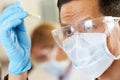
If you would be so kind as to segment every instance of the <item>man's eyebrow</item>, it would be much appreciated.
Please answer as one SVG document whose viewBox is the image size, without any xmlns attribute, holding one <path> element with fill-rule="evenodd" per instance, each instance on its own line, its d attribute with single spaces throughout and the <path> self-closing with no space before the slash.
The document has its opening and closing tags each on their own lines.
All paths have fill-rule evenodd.
<svg viewBox="0 0 120 80">
<path fill-rule="evenodd" d="M 82 22 L 93 19 L 92 17 L 85 17 L 81 19 L 77 22 Z"/>
<path fill-rule="evenodd" d="M 61 27 L 64 27 L 69 25 L 71 24 L 60 23 Z"/>
<path fill-rule="evenodd" d="M 75 25 L 76 23 L 79 24 L 81 22 L 85 22 L 83 21 L 94 19 L 91 17 L 85 17 L 81 19 L 76 22 Z M 61 27 L 65 27 L 66 26 L 71 25 L 73 24 L 69 24 L 60 22 Z"/>
</svg>

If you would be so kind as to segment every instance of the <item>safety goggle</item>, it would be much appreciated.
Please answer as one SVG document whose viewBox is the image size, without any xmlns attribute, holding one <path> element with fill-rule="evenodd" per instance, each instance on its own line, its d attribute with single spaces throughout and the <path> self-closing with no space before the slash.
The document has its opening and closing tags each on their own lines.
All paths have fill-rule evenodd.
<svg viewBox="0 0 120 80">
<path fill-rule="evenodd" d="M 77 26 L 67 25 L 69 26 L 63 26 L 59 28 L 52 31 L 52 34 L 54 39 L 58 45 L 58 46 L 62 48 L 63 46 L 63 41 L 68 38 L 76 34 L 76 33 L 80 34 L 78 33 L 104 33 L 108 35 L 108 33 L 109 35 L 111 31 L 114 27 L 118 27 L 119 25 L 118 23 L 120 19 L 120 17 L 104 16 L 106 17 L 103 17 L 95 19 L 88 20 L 80 22 L 79 22 Z"/>
</svg>

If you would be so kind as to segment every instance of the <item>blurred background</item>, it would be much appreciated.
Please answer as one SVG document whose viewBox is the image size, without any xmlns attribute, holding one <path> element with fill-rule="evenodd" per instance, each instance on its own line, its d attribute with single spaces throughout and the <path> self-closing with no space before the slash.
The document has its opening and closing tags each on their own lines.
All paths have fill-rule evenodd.
<svg viewBox="0 0 120 80">
<path fill-rule="evenodd" d="M 33 30 L 37 27 L 37 25 L 43 22 L 49 22 L 53 23 L 57 26 L 59 26 L 59 19 L 57 5 L 57 0 L 19 0 L 21 4 L 21 5 L 24 9 L 26 11 L 36 14 L 41 16 L 41 19 L 38 19 L 33 17 L 29 17 L 25 19 L 25 24 L 29 33 L 30 34 L 31 34 Z M 29 80 L 50 80 L 50 78 L 51 76 L 44 74 L 46 72 L 44 72 L 37 67 L 36 67 L 33 72 L 29 74 Z M 7 67 L 9 62 L 7 57 L 1 45 L 0 48 L 0 59 L 2 66 L 2 77 L 6 75 L 7 73 Z M 73 74 L 74 74 L 71 78 L 71 80 L 77 80 L 77 77 L 75 76 L 79 76 L 81 79 L 79 80 L 88 80 L 87 76 L 85 76 L 82 72 L 78 71 L 74 71 L 76 72 L 73 71 Z M 16 1 L 17 0 L 0 0 L 0 12 L 2 12 L 5 7 L 10 4 Z"/>
<path fill-rule="evenodd" d="M 60 25 L 58 23 L 58 13 L 56 5 L 57 1 L 58 0 L 28 0 L 30 1 L 26 0 L 0 0 L 0 11 L 1 13 L 6 6 L 7 5 L 8 5 L 16 1 L 20 1 L 21 5 L 24 9 L 25 10 L 27 11 L 41 16 L 41 20 L 38 19 L 33 17 L 32 19 L 32 17 L 28 17 L 25 21 L 26 26 L 29 33 L 31 34 L 33 30 L 34 29 L 36 28 L 39 23 L 40 25 L 40 22 L 45 22 L 43 21 L 55 23 L 56 25 Z M 8 59 L 2 47 L 0 45 L 0 60 L 2 61 L 2 65 L 8 65 L 5 63 L 8 63 Z M 7 73 L 6 72 L 6 71 L 7 70 L 3 71 L 3 74 Z"/>
</svg>

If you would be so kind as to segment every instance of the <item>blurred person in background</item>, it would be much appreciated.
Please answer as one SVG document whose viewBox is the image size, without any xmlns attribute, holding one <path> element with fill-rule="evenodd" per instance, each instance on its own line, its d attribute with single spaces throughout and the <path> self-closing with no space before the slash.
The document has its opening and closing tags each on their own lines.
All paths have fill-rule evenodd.
<svg viewBox="0 0 120 80">
<path fill-rule="evenodd" d="M 32 75 L 30 74 L 35 71 L 33 70 L 38 67 L 34 66 L 34 61 L 37 62 L 38 65 L 36 66 L 39 66 L 41 72 L 40 73 L 40 74 L 38 73 L 39 71 L 34 73 L 38 75 L 39 76 L 35 76 L 35 77 L 39 77 L 40 79 L 47 80 L 72 80 L 79 79 L 90 80 L 85 77 L 88 77 L 81 72 L 73 67 L 70 61 L 65 53 L 62 49 L 57 46 L 52 36 L 51 30 L 52 32 L 52 30 L 57 28 L 54 24 L 46 22 L 44 22 L 37 26 L 38 27 L 34 29 L 31 35 L 31 57 L 33 61 L 33 63 L 32 68 L 28 71 L 28 75 Z M 41 73 L 42 75 L 46 75 L 46 78 L 42 77 L 41 78 Z M 4 80 L 8 80 L 8 75 L 7 75 Z"/>
<path fill-rule="evenodd" d="M 67 56 L 62 49 L 57 46 L 52 36 L 51 31 L 57 27 L 53 24 L 51 23 L 47 23 L 48 22 L 44 23 L 41 23 L 33 32 L 31 38 L 32 45 L 31 46 L 31 55 L 33 59 L 39 63 L 40 68 L 44 70 L 46 72 L 52 76 L 53 76 L 53 78 L 48 80 L 55 80 L 53 79 L 60 80 L 65 80 L 66 77 L 67 77 L 71 69 L 71 63 L 68 58 Z M 66 79 L 66 80 L 70 80 L 68 79 Z"/>
</svg>

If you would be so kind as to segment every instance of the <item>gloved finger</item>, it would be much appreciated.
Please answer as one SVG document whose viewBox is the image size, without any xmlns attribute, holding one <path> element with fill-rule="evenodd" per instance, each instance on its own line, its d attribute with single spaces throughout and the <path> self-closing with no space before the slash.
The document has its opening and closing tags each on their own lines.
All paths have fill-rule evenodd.
<svg viewBox="0 0 120 80">
<path fill-rule="evenodd" d="M 24 20 L 22 20 L 22 23 L 18 26 L 16 28 L 16 33 L 19 39 L 19 41 L 23 44 L 21 45 L 25 45 L 27 47 L 25 48 L 30 48 L 31 44 L 30 38 L 27 32 L 26 28 L 24 24 Z M 21 35 L 22 35 L 22 36 L 21 37 Z"/>
<path fill-rule="evenodd" d="M 6 21 L 0 26 L 0 32 L 1 30 L 0 34 L 1 36 L 1 34 L 6 32 L 10 29 L 15 27 L 21 24 L 22 22 L 22 20 L 20 19 L 12 19 L 14 20 Z"/>
<path fill-rule="evenodd" d="M 1 30 L 0 35 L 0 41 L 2 44 L 3 41 L 8 39 L 8 32 L 10 31 L 4 31 L 4 30 L 3 26 L 1 29 L 0 27 L 0 32 Z M 15 19 L 10 22 L 14 23 L 14 26 L 18 26 L 17 25 L 22 23 L 22 20 L 20 19 Z M 9 23 L 8 25 L 10 25 Z M 8 42 L 9 42 L 9 41 L 8 40 Z"/>
<path fill-rule="evenodd" d="M 7 12 L 2 14 L 0 17 L 0 22 L 4 21 L 5 19 L 11 15 L 22 12 L 24 10 L 21 8 L 12 8 L 12 10 L 7 11 Z"/>
<path fill-rule="evenodd" d="M 22 49 L 20 46 L 17 36 L 13 29 L 10 29 L 10 30 L 3 34 L 1 38 L 0 37 L 0 42 L 5 50 L 7 55 L 8 55 L 8 56 L 10 60 L 13 56 L 18 55 L 16 56 L 20 56 L 22 55 L 18 52 L 16 51 L 20 50 L 21 51 L 19 52 L 24 53 Z M 22 22 L 19 20 L 15 20 L 17 21 L 13 21 L 16 22 Z M 9 52 L 12 51 L 13 51 L 14 49 L 14 52 Z M 8 54 L 11 53 L 12 53 L 12 54 Z M 16 54 L 13 53 L 18 53 Z M 7 53 L 8 51 L 9 53 Z M 7 43 L 6 44 L 6 42 L 7 42 Z M 17 59 L 16 58 L 16 60 L 17 60 Z M 20 48 L 21 48 L 21 49 L 20 49 Z"/>
<path fill-rule="evenodd" d="M 2 14 L 0 16 L 3 16 L 4 14 L 13 12 L 13 11 L 18 9 L 19 11 L 19 9 L 23 11 L 24 10 L 20 7 L 16 7 L 18 8 L 12 8 L 4 12 L 2 12 Z"/>
<path fill-rule="evenodd" d="M 7 21 L 5 20 L 10 21 L 16 19 L 23 19 L 27 17 L 28 15 L 28 13 L 24 11 L 23 12 L 17 13 L 15 13 L 4 20 Z"/>
<path fill-rule="evenodd" d="M 12 4 L 6 8 L 3 12 L 8 12 L 6 11 L 13 9 L 11 8 L 15 8 L 20 7 L 20 2 L 16 2 Z"/>
<path fill-rule="evenodd" d="M 16 23 L 12 22 L 17 19 L 21 19 L 21 20 L 28 16 L 28 13 L 26 12 L 20 12 L 22 13 L 18 13 L 16 14 L 11 16 L 4 21 L 2 25 L 1 23 L 0 30 L 1 28 L 6 31 L 11 28 L 13 28 L 21 24 L 17 24 L 16 26 Z"/>
</svg>

